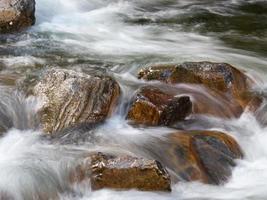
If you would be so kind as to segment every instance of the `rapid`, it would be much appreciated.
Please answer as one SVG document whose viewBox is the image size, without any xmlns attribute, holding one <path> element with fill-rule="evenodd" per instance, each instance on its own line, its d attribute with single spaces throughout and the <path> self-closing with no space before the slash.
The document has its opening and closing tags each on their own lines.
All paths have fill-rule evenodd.
<svg viewBox="0 0 267 200">
<path fill-rule="evenodd" d="M 125 119 L 127 107 L 126 103 L 137 88 L 147 83 L 136 78 L 137 72 L 144 66 L 154 63 L 181 63 L 185 61 L 206 61 L 225 62 L 245 71 L 256 83 L 254 90 L 267 98 L 267 1 L 253 0 L 140 0 L 36 0 L 36 25 L 21 33 L 0 36 L 0 129 L 8 130 L 0 139 L 0 185 L 1 191 L 11 194 L 17 199 L 46 199 L 56 197 L 61 199 L 94 200 L 126 199 L 155 200 L 219 199 L 240 200 L 254 200 L 267 199 L 267 106 L 266 101 L 256 113 L 245 112 L 238 118 L 228 119 L 200 116 L 197 121 L 187 124 L 187 129 L 207 129 L 227 132 L 237 140 L 244 152 L 244 160 L 238 160 L 231 178 L 226 184 L 218 186 L 208 185 L 197 182 L 182 182 L 172 185 L 172 193 L 129 191 L 121 192 L 110 190 L 91 191 L 86 184 L 68 185 L 67 175 L 87 152 L 98 151 L 126 152 L 130 154 L 152 158 L 149 152 L 143 151 L 141 147 L 152 145 L 155 140 L 164 140 L 164 135 L 170 132 L 172 128 L 160 127 L 136 127 L 129 125 Z M 14 84 L 22 79 L 37 75 L 42 70 L 52 66 L 57 66 L 78 71 L 82 70 L 95 73 L 99 70 L 111 74 L 120 84 L 122 91 L 120 104 L 113 116 L 102 125 L 92 130 L 94 137 L 75 145 L 66 143 L 49 142 L 43 138 L 36 116 L 40 102 L 33 97 L 27 97 L 22 92 L 15 89 Z M 199 92 L 206 98 L 213 98 L 200 88 L 190 88 Z M 224 106 L 224 102 L 217 98 L 216 105 Z M 218 113 L 222 111 L 218 106 Z M 84 130 L 75 130 L 79 133 Z"/>
</svg>

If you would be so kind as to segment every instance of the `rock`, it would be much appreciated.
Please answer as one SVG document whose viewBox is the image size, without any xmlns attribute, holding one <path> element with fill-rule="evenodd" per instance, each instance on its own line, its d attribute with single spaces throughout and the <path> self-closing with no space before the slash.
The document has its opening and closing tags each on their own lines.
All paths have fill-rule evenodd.
<svg viewBox="0 0 267 200">
<path fill-rule="evenodd" d="M 155 143 L 156 146 L 147 145 L 145 148 L 150 151 L 154 159 L 159 160 L 162 164 L 178 176 L 173 178 L 177 181 L 199 181 L 211 184 L 218 184 L 225 183 L 231 175 L 232 169 L 235 165 L 235 160 L 243 157 L 242 150 L 236 141 L 225 133 L 213 131 L 182 131 L 170 134 L 165 139 Z"/>
<path fill-rule="evenodd" d="M 118 100 L 120 92 L 120 88 L 117 82 L 108 76 L 93 76 L 82 73 L 80 73 L 70 70 L 58 69 L 54 68 L 54 69 L 47 70 L 42 78 L 33 89 L 33 95 L 41 99 L 43 104 L 38 114 L 40 117 L 41 124 L 44 131 L 50 133 L 56 132 L 68 127 L 75 126 L 82 123 L 98 123 L 105 120 L 109 116 L 111 115 Z"/>
<path fill-rule="evenodd" d="M 34 16 L 35 10 L 35 0 L 1 0 L 0 5 L 0 33 L 6 33 L 20 30 L 23 28 L 33 25 L 35 22 L 35 14 Z"/>
<path fill-rule="evenodd" d="M 157 160 L 161 163 L 163 167 L 167 169 L 171 176 L 171 179 L 174 183 L 186 181 L 199 181 L 208 184 L 222 184 L 228 181 L 231 176 L 233 167 L 236 167 L 236 159 L 243 159 L 243 153 L 240 147 L 234 138 L 222 132 L 214 131 L 179 131 L 163 136 L 153 138 L 152 142 L 150 141 L 137 145 L 135 150 L 130 144 L 129 151 L 138 154 L 141 152 L 141 156 L 155 159 L 155 161 L 134 158 L 127 156 L 110 156 L 99 154 L 91 156 L 89 161 L 84 162 L 76 170 L 75 174 L 70 175 L 73 183 L 81 182 L 90 177 L 93 189 L 109 188 L 120 189 L 131 189 L 135 188 L 142 190 L 168 190 L 167 184 L 170 178 L 166 174 L 165 170 L 161 166 L 157 164 Z M 154 189 L 150 189 L 144 186 L 143 182 L 150 185 Z M 145 181 L 149 176 L 150 183 Z M 165 172 L 158 173 L 159 169 Z M 147 170 L 144 166 L 149 166 Z M 155 175 L 160 173 L 160 177 Z M 160 183 L 160 185 L 155 185 L 156 183 Z"/>
<path fill-rule="evenodd" d="M 172 93 L 171 93 L 166 90 L 160 89 L 156 87 L 151 86 L 147 86 L 141 88 L 136 94 L 128 112 L 127 118 L 135 123 L 139 124 L 154 125 L 169 125 L 177 121 L 182 120 L 191 113 L 192 109 L 192 103 L 188 96 L 176 96 Z"/>
<path fill-rule="evenodd" d="M 208 88 L 216 91 L 222 93 L 226 93 L 237 99 L 240 105 L 244 108 L 250 100 L 249 95 L 249 91 L 252 81 L 244 73 L 230 65 L 226 63 L 200 62 L 187 62 L 178 65 L 174 64 L 164 65 L 160 65 L 152 66 L 146 69 L 142 69 L 139 73 L 139 78 L 150 81 L 151 80 L 158 80 L 163 82 L 172 84 L 183 83 L 198 84 L 202 84 Z"/>
<path fill-rule="evenodd" d="M 247 105 L 246 110 L 248 112 L 250 112 L 255 113 L 262 105 L 264 101 L 264 98 L 261 96 L 256 94 L 250 98 L 250 100 Z"/>
<path fill-rule="evenodd" d="M 128 156 L 112 156 L 100 153 L 90 156 L 90 162 L 84 162 L 88 164 L 79 167 L 78 174 L 77 172 L 75 178 L 72 173 L 72 181 L 81 181 L 86 178 L 90 178 L 91 186 L 93 190 L 97 190 L 107 188 L 121 190 L 137 189 L 143 191 L 171 191 L 171 182 L 170 177 L 168 173 L 161 165 L 158 161 L 139 158 Z"/>
<path fill-rule="evenodd" d="M 158 161 L 153 160 L 149 160 L 142 158 L 136 158 L 128 156 L 120 157 L 109 157 L 102 155 L 98 155 L 92 158 L 92 172 L 91 179 L 92 189 L 96 190 L 97 189 L 107 188 L 120 189 L 137 189 L 147 191 L 171 191 L 170 177 L 165 169 L 161 165 Z"/>
<path fill-rule="evenodd" d="M 190 118 L 194 118 L 200 114 L 213 116 L 223 118 L 233 118 L 238 117 L 243 113 L 243 109 L 235 99 L 224 94 L 214 92 L 206 89 L 202 86 L 188 85 L 183 84 L 174 86 L 170 85 L 165 85 L 158 83 L 153 86 L 146 86 L 139 89 L 134 96 L 130 104 L 127 116 L 128 119 L 137 124 L 154 125 L 172 125 L 182 121 L 185 117 Z M 178 102 L 184 99 L 183 104 Z"/>
<path fill-rule="evenodd" d="M 13 73 L 14 74 L 0 74 L 0 85 L 9 86 L 15 86 L 16 84 L 17 79 L 18 81 L 19 76 Z"/>
</svg>

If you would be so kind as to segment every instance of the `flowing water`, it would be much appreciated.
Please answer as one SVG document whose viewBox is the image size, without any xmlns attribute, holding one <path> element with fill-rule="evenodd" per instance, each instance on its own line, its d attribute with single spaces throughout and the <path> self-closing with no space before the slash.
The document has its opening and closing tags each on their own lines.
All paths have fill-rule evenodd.
<svg viewBox="0 0 267 200">
<path fill-rule="evenodd" d="M 199 122 L 188 124 L 188 129 L 215 129 L 227 132 L 237 139 L 244 151 L 245 158 L 239 161 L 229 182 L 220 186 L 207 185 L 196 182 L 173 184 L 171 194 L 133 191 L 118 192 L 107 190 L 92 192 L 86 184 L 71 186 L 67 184 L 67 175 L 83 155 L 94 150 L 120 152 L 124 151 L 133 155 L 150 156 L 140 149 L 140 145 L 150 145 L 154 139 L 164 139 L 164 134 L 174 130 L 166 128 L 140 128 L 129 126 L 125 120 L 125 104 L 137 87 L 146 83 L 136 78 L 137 70 L 151 63 L 198 61 L 204 60 L 229 63 L 243 70 L 256 81 L 255 89 L 266 97 L 267 89 L 267 13 L 267 0 L 130 0 L 36 0 L 36 25 L 24 32 L 12 35 L 0 35 L 0 130 L 6 130 L 5 134 L 0 140 L 0 187 L 2 193 L 11 194 L 17 199 L 38 199 L 58 196 L 62 199 L 87 199 L 94 200 L 145 199 L 165 200 L 176 199 L 234 199 L 238 200 L 267 199 L 267 126 L 266 104 L 256 113 L 244 113 L 240 118 L 228 120 L 203 116 Z M 15 82 L 38 75 L 42 70 L 53 66 L 93 72 L 101 70 L 113 75 L 119 82 L 123 91 L 122 102 L 117 111 L 107 122 L 93 131 L 96 137 L 77 146 L 49 143 L 41 137 L 42 133 L 38 129 L 38 121 L 35 116 L 39 103 L 32 97 L 28 98 L 14 89 Z M 204 98 L 211 98 L 202 90 L 190 88 L 199 91 Z M 223 105 L 222 100 L 214 98 L 218 105 Z M 222 108 L 217 112 L 224 112 Z"/>
</svg>

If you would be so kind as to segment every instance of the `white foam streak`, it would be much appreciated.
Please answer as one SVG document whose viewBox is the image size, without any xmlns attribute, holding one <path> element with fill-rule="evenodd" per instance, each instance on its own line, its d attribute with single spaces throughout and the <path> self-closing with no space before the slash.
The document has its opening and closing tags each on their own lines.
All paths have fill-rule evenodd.
<svg viewBox="0 0 267 200">
<path fill-rule="evenodd" d="M 227 9 L 245 2 L 245 0 L 213 1 L 182 0 L 178 1 L 167 0 L 131 0 L 37 0 L 37 23 L 17 41 L 15 37 L 0 45 L 1 50 L 6 48 L 7 52 L 11 51 L 14 55 L 6 55 L 1 51 L 0 61 L 4 66 L 3 70 L 15 71 L 27 66 L 42 65 L 55 61 L 50 58 L 73 60 L 87 57 L 98 60 L 112 62 L 114 58 L 125 65 L 122 73 L 114 75 L 123 82 L 122 89 L 128 101 L 134 92 L 127 87 L 145 84 L 136 78 L 136 73 L 139 67 L 152 62 L 150 57 L 156 57 L 156 62 L 166 58 L 168 62 L 198 61 L 205 60 L 211 61 L 226 62 L 247 70 L 257 84 L 257 89 L 266 91 L 266 72 L 267 59 L 248 51 L 235 49 L 228 47 L 217 38 L 192 32 L 183 32 L 180 25 L 174 24 L 167 25 L 159 23 L 153 24 L 157 20 L 173 18 L 184 12 L 191 12 L 192 8 L 208 9 L 210 12 L 223 14 L 224 10 L 220 10 L 220 4 L 225 3 Z M 36 100 L 30 98 L 26 99 L 23 95 L 6 93 L 0 90 L 0 127 L 6 130 L 12 126 L 17 129 L 11 129 L 0 140 L 0 196 L 2 191 L 13 194 L 16 199 L 38 199 L 40 193 L 52 196 L 60 195 L 61 199 L 93 200 L 128 199 L 151 200 L 221 199 L 238 200 L 267 199 L 267 128 L 258 123 L 257 118 L 263 122 L 267 121 L 264 108 L 259 118 L 246 113 L 236 120 L 208 119 L 209 123 L 214 123 L 214 129 L 227 132 L 236 138 L 244 151 L 245 159 L 238 161 L 237 167 L 233 169 L 233 175 L 230 181 L 222 186 L 212 186 L 199 183 L 180 183 L 173 185 L 171 194 L 131 191 L 119 192 L 108 190 L 92 192 L 87 185 L 76 185 L 72 193 L 68 191 L 69 187 L 67 179 L 68 172 L 80 155 L 67 146 L 55 146 L 44 143 L 39 137 L 41 133 L 37 131 L 23 131 L 18 129 L 23 129 L 36 128 L 36 121 L 29 121 L 34 117 L 38 107 Z M 138 128 L 128 125 L 124 120 L 124 116 L 114 116 L 104 125 L 98 129 L 96 134 L 105 139 L 112 148 L 106 147 L 115 151 L 123 150 L 141 155 L 142 149 L 135 149 L 137 145 L 153 142 L 153 138 L 158 137 L 164 138 L 164 134 L 173 130 L 165 128 Z M 76 149 L 80 151 L 105 150 L 100 146 L 93 147 L 87 144 Z M 134 19 L 151 20 L 150 24 L 135 23 Z M 112 71 L 119 71 L 121 66 L 115 66 Z M 64 52 L 74 57 L 64 57 Z M 142 57 L 142 63 L 135 61 Z M 208 97 L 216 102 L 212 95 Z M 195 90 L 203 91 L 194 86 Z"/>
</svg>

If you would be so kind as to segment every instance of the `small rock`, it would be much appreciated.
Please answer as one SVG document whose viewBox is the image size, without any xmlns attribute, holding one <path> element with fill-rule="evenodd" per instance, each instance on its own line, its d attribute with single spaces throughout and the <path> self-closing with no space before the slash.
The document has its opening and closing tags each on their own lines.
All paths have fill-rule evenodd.
<svg viewBox="0 0 267 200">
<path fill-rule="evenodd" d="M 137 158 L 129 156 L 121 156 L 117 157 L 105 155 L 101 153 L 99 153 L 91 157 L 91 186 L 93 190 L 96 190 L 105 188 L 109 188 L 123 190 L 136 189 L 144 191 L 171 191 L 171 182 L 170 177 L 168 173 L 161 165 L 158 161 L 141 158 Z"/>
<path fill-rule="evenodd" d="M 40 119 L 43 130 L 49 133 L 58 132 L 63 129 L 83 123 L 96 123 L 104 121 L 113 111 L 120 95 L 120 88 L 117 82 L 108 76 L 93 76 L 82 73 L 80 73 L 70 70 L 58 69 L 54 68 L 46 71 L 43 77 L 33 89 L 33 95 L 41 99 L 43 103 L 42 107 L 39 112 Z"/>
<path fill-rule="evenodd" d="M 147 86 L 140 89 L 137 93 L 131 105 L 128 113 L 127 118 L 135 123 L 139 124 L 152 125 L 169 125 L 177 121 L 182 120 L 191 113 L 192 109 L 192 102 L 190 101 L 190 97 L 186 96 L 176 96 L 168 91 L 151 86 Z"/>
<path fill-rule="evenodd" d="M 33 25 L 35 22 L 35 0 L 1 0 L 0 3 L 0 33 L 7 33 L 20 30 L 23 28 Z"/>
</svg>

